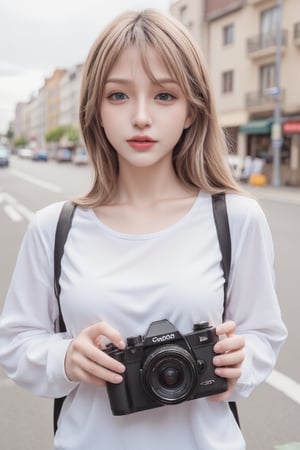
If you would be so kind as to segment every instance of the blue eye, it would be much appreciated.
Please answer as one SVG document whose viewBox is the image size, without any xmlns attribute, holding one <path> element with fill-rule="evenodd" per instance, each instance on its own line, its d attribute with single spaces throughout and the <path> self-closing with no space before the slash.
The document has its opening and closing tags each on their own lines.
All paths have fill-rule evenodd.
<svg viewBox="0 0 300 450">
<path fill-rule="evenodd" d="M 120 92 L 115 92 L 117 93 L 114 93 L 110 95 L 109 96 L 110 99 L 116 101 L 121 101 L 126 99 L 127 97 L 124 93 Z"/>
<path fill-rule="evenodd" d="M 172 95 L 168 93 L 161 93 L 157 95 L 157 98 L 162 101 L 170 101 L 174 99 L 175 97 Z"/>
</svg>

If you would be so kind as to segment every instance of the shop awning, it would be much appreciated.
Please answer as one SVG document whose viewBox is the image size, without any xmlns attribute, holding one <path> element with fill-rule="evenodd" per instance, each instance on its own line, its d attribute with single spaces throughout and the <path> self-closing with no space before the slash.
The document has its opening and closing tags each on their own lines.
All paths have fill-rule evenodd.
<svg viewBox="0 0 300 450">
<path fill-rule="evenodd" d="M 253 120 L 240 127 L 239 131 L 246 134 L 251 135 L 259 135 L 270 134 L 271 130 L 271 126 L 273 122 L 273 118 L 269 118 L 267 119 Z"/>
</svg>

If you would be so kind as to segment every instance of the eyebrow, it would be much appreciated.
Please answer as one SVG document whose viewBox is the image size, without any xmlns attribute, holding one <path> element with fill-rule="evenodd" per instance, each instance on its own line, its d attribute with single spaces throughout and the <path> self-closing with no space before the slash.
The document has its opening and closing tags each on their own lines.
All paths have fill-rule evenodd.
<svg viewBox="0 0 300 450">
<path fill-rule="evenodd" d="M 106 82 L 106 83 L 110 83 L 127 84 L 131 84 L 132 82 L 132 80 L 131 79 L 119 78 L 108 78 Z M 167 78 L 156 78 L 157 84 L 174 84 L 178 85 L 177 81 L 173 80 L 175 79 Z"/>
</svg>

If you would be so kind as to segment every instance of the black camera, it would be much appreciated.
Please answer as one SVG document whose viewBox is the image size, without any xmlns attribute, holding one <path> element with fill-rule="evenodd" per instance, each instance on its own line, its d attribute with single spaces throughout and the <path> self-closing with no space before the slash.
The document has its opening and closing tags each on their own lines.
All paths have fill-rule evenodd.
<svg viewBox="0 0 300 450">
<path fill-rule="evenodd" d="M 106 353 L 126 366 L 126 371 L 123 376 L 123 381 L 119 384 L 107 383 L 107 391 L 113 415 L 124 415 L 165 405 L 172 405 L 181 403 L 185 401 L 220 393 L 227 390 L 227 380 L 215 374 L 212 360 L 215 354 L 213 348 L 218 339 L 215 329 L 206 322 L 195 323 L 190 334 L 182 335 L 167 319 L 151 323 L 145 336 L 127 337 L 127 346 L 123 351 L 111 344 L 107 344 Z"/>
</svg>

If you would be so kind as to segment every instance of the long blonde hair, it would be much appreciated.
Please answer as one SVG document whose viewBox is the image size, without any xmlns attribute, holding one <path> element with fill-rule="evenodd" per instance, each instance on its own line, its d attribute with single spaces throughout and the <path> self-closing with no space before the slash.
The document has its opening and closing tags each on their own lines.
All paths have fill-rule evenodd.
<svg viewBox="0 0 300 450">
<path fill-rule="evenodd" d="M 139 49 L 143 65 L 150 78 L 154 79 L 146 57 L 146 49 L 149 45 L 160 55 L 170 73 L 178 83 L 188 102 L 193 118 L 193 124 L 184 131 L 173 151 L 173 161 L 174 169 L 178 177 L 185 185 L 197 187 L 211 193 L 225 191 L 242 192 L 231 173 L 225 156 L 228 152 L 223 132 L 219 125 L 205 61 L 197 44 L 186 29 L 174 18 L 157 10 L 147 9 L 141 12 L 126 12 L 115 18 L 102 32 L 90 50 L 83 71 L 80 106 L 80 122 L 82 135 L 94 169 L 94 179 L 90 192 L 85 196 L 75 201 L 82 206 L 95 207 L 109 202 L 116 188 L 118 173 L 118 161 L 116 152 L 106 137 L 105 132 L 101 124 L 100 107 L 105 82 L 114 64 L 122 51 L 132 45 Z"/>
</svg>

